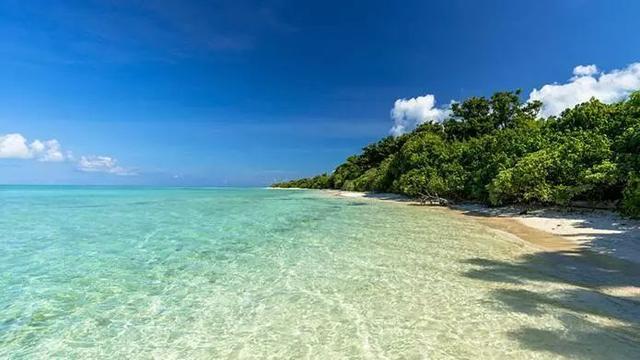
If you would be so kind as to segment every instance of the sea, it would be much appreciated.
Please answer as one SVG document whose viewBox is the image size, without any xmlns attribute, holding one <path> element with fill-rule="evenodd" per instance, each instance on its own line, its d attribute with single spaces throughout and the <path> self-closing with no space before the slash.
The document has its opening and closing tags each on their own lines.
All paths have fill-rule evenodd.
<svg viewBox="0 0 640 360">
<path fill-rule="evenodd" d="M 445 209 L 423 207 L 364 198 L 341 198 L 322 191 L 251 188 L 197 188 L 66 186 L 1 186 L 0 191 L 0 359 L 406 359 L 640 359 L 639 307 L 636 302 L 613 298 L 548 271 L 531 246 L 509 234 L 489 228 L 470 217 Z"/>
</svg>

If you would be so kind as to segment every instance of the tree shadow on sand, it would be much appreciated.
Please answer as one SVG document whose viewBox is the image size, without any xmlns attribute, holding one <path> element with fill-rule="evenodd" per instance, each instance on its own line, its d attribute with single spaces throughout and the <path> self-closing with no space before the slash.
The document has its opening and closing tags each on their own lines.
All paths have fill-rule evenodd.
<svg viewBox="0 0 640 360">
<path fill-rule="evenodd" d="M 463 275 L 476 280 L 497 283 L 505 285 L 492 291 L 492 298 L 500 308 L 516 313 L 540 317 L 540 327 L 524 327 L 509 333 L 510 337 L 520 342 L 522 346 L 531 350 L 542 351 L 564 357 L 586 359 L 640 359 L 640 264 L 597 253 L 584 247 L 571 251 L 551 251 L 526 254 L 512 262 L 480 258 L 467 259 L 463 262 L 473 267 Z M 562 326 L 549 327 L 544 322 L 544 316 L 554 316 Z M 611 241 L 610 239 L 593 239 L 593 243 L 599 240 Z"/>
</svg>

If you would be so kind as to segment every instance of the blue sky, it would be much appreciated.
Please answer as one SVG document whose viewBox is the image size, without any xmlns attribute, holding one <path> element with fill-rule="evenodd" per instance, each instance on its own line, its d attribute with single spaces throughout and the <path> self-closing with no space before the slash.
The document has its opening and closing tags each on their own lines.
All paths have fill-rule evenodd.
<svg viewBox="0 0 640 360">
<path fill-rule="evenodd" d="M 575 66 L 596 64 L 600 73 L 585 74 L 596 77 L 640 61 L 640 38 L 637 34 L 640 2 L 572 0 L 558 1 L 237 1 L 4 1 L 0 2 L 0 138 L 16 150 L 0 159 L 0 183 L 199 185 L 264 185 L 273 181 L 329 171 L 369 142 L 387 135 L 394 124 L 390 114 L 396 100 L 434 94 L 437 107 L 474 95 L 490 95 L 493 91 L 522 88 L 524 96 L 546 84 L 571 82 Z"/>
</svg>

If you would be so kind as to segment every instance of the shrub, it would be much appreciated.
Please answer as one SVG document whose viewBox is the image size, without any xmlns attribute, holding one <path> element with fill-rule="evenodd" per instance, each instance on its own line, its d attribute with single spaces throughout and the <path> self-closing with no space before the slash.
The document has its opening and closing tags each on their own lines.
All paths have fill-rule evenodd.
<svg viewBox="0 0 640 360">
<path fill-rule="evenodd" d="M 622 207 L 622 211 L 625 215 L 636 218 L 640 218 L 640 176 L 634 173 L 630 178 L 628 183 L 623 193 Z"/>
<path fill-rule="evenodd" d="M 552 187 L 547 180 L 547 175 L 554 164 L 555 160 L 554 154 L 547 150 L 541 150 L 530 154 L 521 159 L 514 167 L 500 172 L 488 187 L 490 204 L 495 205 L 500 205 L 508 203 L 520 202 L 527 203 L 533 202 L 548 203 L 552 201 L 553 197 Z"/>
</svg>

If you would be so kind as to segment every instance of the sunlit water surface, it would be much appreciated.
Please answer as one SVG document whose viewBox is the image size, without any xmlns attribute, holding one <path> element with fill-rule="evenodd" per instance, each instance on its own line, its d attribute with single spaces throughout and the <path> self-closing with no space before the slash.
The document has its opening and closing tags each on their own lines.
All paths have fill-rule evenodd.
<svg viewBox="0 0 640 360">
<path fill-rule="evenodd" d="M 555 295 L 581 290 L 546 276 L 504 282 L 482 267 L 487 263 L 509 264 L 529 250 L 524 244 L 449 212 L 370 200 L 337 198 L 315 191 L 252 189 L 107 188 L 83 187 L 1 187 L 0 198 L 0 358 L 294 358 L 544 358 L 567 357 L 594 358 L 633 358 L 640 353 L 636 328 L 627 321 L 590 311 L 589 302 Z M 553 300 L 532 302 L 532 292 Z"/>
</svg>

